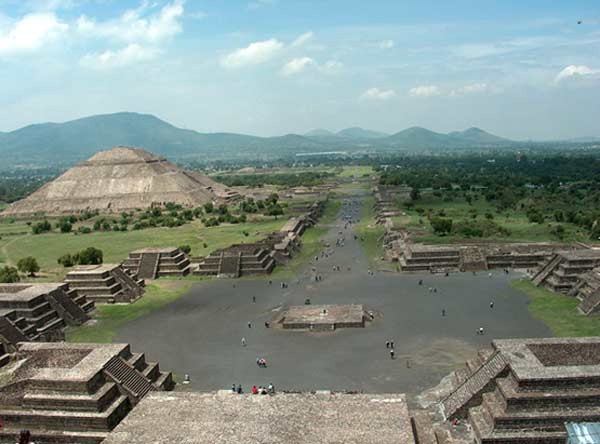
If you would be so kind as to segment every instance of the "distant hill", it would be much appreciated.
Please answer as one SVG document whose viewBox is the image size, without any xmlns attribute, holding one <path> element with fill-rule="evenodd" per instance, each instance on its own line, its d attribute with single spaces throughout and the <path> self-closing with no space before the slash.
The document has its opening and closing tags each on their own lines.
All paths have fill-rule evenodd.
<svg viewBox="0 0 600 444">
<path fill-rule="evenodd" d="M 5 165 L 20 163 L 45 164 L 72 164 L 89 157 L 96 152 L 119 145 L 139 147 L 173 159 L 196 158 L 209 159 L 254 158 L 269 158 L 293 155 L 300 152 L 304 153 L 328 151 L 403 150 L 470 148 L 510 145 L 516 143 L 472 127 L 464 131 L 446 134 L 434 132 L 424 128 L 414 127 L 389 135 L 379 132 L 355 127 L 342 130 L 337 133 L 322 129 L 314 130 L 304 135 L 290 134 L 274 137 L 261 137 L 231 133 L 201 133 L 196 131 L 178 128 L 152 115 L 124 112 L 111 114 L 97 115 L 61 123 L 47 123 L 30 125 L 11 132 L 0 133 L 0 154 Z"/>
<path fill-rule="evenodd" d="M 351 127 L 342 130 L 337 133 L 337 135 L 348 138 L 355 139 L 375 139 L 385 137 L 390 135 L 388 134 L 376 131 L 365 129 L 358 127 Z"/>
</svg>

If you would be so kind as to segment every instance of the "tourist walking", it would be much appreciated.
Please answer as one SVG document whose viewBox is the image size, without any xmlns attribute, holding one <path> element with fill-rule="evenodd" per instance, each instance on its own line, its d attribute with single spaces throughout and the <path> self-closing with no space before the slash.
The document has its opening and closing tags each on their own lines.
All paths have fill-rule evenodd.
<svg viewBox="0 0 600 444">
<path fill-rule="evenodd" d="M 490 303 L 490 307 L 491 309 L 494 308 L 494 303 L 492 300 Z"/>
<path fill-rule="evenodd" d="M 271 383 L 269 383 L 268 388 L 268 393 L 270 394 L 274 394 L 275 392 L 274 385 Z"/>
<path fill-rule="evenodd" d="M 395 353 L 393 349 L 390 349 L 390 358 L 393 360 L 395 356 Z"/>
<path fill-rule="evenodd" d="M 242 394 L 243 392 L 241 384 L 239 384 L 237 388 L 237 392 L 238 394 Z"/>
<path fill-rule="evenodd" d="M 246 337 L 242 337 L 241 340 L 241 345 L 244 347 L 246 347 L 247 343 L 246 339 L 244 338 Z"/>
<path fill-rule="evenodd" d="M 443 308 L 441 314 L 442 312 L 442 317 L 445 317 L 446 313 L 446 310 L 444 309 Z"/>
<path fill-rule="evenodd" d="M 390 348 L 393 349 L 394 347 L 394 340 L 390 340 Z"/>
<path fill-rule="evenodd" d="M 256 296 L 253 296 L 252 298 L 252 302 L 255 303 L 256 303 Z"/>
<path fill-rule="evenodd" d="M 251 329 L 252 325 L 250 321 L 247 323 L 249 329 L 250 327 Z"/>
<path fill-rule="evenodd" d="M 389 349 L 390 345 L 390 341 L 388 341 L 390 340 L 386 341 L 386 349 Z"/>
</svg>

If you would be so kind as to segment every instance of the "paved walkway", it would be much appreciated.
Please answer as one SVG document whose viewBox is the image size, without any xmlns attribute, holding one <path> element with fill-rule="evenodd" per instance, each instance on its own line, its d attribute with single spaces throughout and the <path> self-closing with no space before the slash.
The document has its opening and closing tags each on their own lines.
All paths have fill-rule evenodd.
<svg viewBox="0 0 600 444">
<path fill-rule="evenodd" d="M 345 229 L 341 218 L 326 237 L 334 254 L 314 261 L 283 290 L 277 280 L 270 285 L 267 280 L 216 280 L 195 285 L 189 293 L 167 307 L 128 324 L 120 330 L 117 340 L 132 343 L 133 350 L 143 350 L 150 360 L 159 360 L 162 366 L 179 374 L 190 374 L 194 390 L 211 390 L 229 388 L 233 383 L 242 385 L 248 391 L 253 384 L 266 385 L 271 382 L 279 389 L 312 390 L 316 389 L 357 390 L 382 393 L 397 392 L 415 394 L 438 383 L 441 378 L 495 338 L 550 336 L 551 332 L 544 324 L 532 318 L 527 308 L 528 298 L 508 285 L 516 276 L 496 271 L 491 279 L 487 273 L 439 275 L 402 275 L 394 273 L 370 273 L 359 242 L 354 240 L 352 228 Z M 273 320 L 283 307 L 301 304 L 309 297 L 313 304 L 360 303 L 383 316 L 364 329 L 345 329 L 330 333 L 312 333 L 264 328 L 264 322 Z M 397 360 L 391 360 L 385 345 L 387 339 L 394 340 Z M 256 357 L 265 357 L 269 365 L 265 370 L 256 365 Z M 314 282 L 312 266 L 323 276 L 322 282 Z M 338 237 L 345 237 L 345 246 L 335 247 Z M 354 210 L 342 210 L 342 216 L 359 210 L 359 201 Z M 474 334 L 481 325 L 485 328 L 485 336 Z M 247 338 L 247 347 L 241 345 L 241 337 Z M 333 271 L 333 265 L 339 265 L 342 271 Z"/>
</svg>

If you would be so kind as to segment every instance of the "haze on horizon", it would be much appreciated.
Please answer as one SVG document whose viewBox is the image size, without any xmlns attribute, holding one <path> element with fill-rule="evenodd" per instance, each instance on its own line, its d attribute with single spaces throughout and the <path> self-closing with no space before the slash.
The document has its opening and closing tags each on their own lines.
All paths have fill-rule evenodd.
<svg viewBox="0 0 600 444">
<path fill-rule="evenodd" d="M 177 126 L 204 132 L 234 132 L 266 136 L 306 132 L 319 127 L 334 131 L 355 126 L 391 133 L 416 125 L 444 133 L 474 126 L 511 139 L 558 139 L 600 135 L 600 2 L 591 0 L 478 2 L 475 9 L 472 2 L 402 1 L 361 2 L 333 0 L 328 2 L 271 0 L 200 1 L 0 0 L 0 131 L 9 131 L 32 123 L 65 121 L 95 114 L 128 111 L 153 114 Z"/>
</svg>

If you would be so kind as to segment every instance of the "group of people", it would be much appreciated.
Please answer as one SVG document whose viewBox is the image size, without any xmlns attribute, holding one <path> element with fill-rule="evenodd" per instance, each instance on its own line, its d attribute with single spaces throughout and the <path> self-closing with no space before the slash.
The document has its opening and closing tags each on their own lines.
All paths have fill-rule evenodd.
<svg viewBox="0 0 600 444">
<path fill-rule="evenodd" d="M 269 387 L 257 386 L 253 385 L 251 391 L 252 394 L 259 394 L 263 395 L 270 394 L 272 395 L 275 394 L 275 389 L 272 383 L 271 383 L 267 386 Z"/>
<path fill-rule="evenodd" d="M 260 357 L 256 359 L 256 362 L 259 367 L 266 368 L 267 366 L 267 362 L 265 358 L 260 358 Z"/>
</svg>

